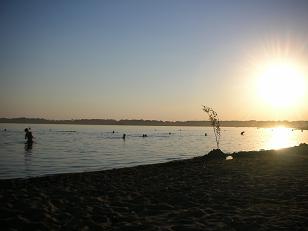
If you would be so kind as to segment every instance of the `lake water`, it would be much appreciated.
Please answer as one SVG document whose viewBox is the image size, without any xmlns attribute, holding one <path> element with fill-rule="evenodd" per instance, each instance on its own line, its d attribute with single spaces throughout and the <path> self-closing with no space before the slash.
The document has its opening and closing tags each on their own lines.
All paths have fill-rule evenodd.
<svg viewBox="0 0 308 231">
<path fill-rule="evenodd" d="M 189 158 L 206 154 L 211 150 L 216 148 L 215 137 L 211 127 L 171 127 L 149 126 L 117 126 L 95 125 L 48 125 L 0 124 L 0 179 L 36 176 L 59 173 L 92 171 L 163 162 L 173 160 Z M 274 149 L 293 146 L 303 143 L 308 143 L 308 131 L 293 130 L 288 128 L 227 128 L 222 128 L 220 147 L 224 152 L 233 152 L 247 150 Z M 25 150 L 24 127 L 30 127 L 35 138 L 33 146 L 30 150 Z M 123 133 L 127 134 L 124 142 L 122 138 Z M 144 139 L 141 134 L 148 134 Z M 244 135 L 240 135 L 241 131 L 245 131 Z"/>
</svg>

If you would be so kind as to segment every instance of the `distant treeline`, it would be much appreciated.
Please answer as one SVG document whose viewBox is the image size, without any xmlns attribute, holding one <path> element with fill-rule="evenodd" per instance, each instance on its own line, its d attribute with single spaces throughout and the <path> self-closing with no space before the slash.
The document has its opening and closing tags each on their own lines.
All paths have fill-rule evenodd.
<svg viewBox="0 0 308 231">
<path fill-rule="evenodd" d="M 132 125 L 155 126 L 211 126 L 210 121 L 172 121 L 150 120 L 125 120 L 103 119 L 83 119 L 61 120 L 50 120 L 39 118 L 0 118 L 0 123 L 14 123 L 37 124 L 69 124 L 92 125 Z M 252 120 L 248 121 L 221 121 L 221 126 L 224 127 L 268 127 L 283 126 L 302 129 L 308 129 L 308 121 L 261 121 Z"/>
</svg>

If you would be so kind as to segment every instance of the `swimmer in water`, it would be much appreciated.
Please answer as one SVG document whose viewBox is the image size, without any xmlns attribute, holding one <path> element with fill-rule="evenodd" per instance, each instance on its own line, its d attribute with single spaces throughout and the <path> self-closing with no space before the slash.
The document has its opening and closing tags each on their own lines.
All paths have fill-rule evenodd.
<svg viewBox="0 0 308 231">
<path fill-rule="evenodd" d="M 27 139 L 27 142 L 25 142 L 29 145 L 32 145 L 33 141 L 33 136 L 31 131 L 27 128 L 23 131 L 25 131 L 25 139 Z"/>
</svg>

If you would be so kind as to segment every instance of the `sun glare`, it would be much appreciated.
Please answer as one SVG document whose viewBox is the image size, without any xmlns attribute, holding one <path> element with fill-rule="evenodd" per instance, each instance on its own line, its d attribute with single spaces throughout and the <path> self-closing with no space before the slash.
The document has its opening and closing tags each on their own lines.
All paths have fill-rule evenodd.
<svg viewBox="0 0 308 231">
<path fill-rule="evenodd" d="M 306 83 L 304 75 L 301 71 L 300 67 L 290 61 L 286 60 L 276 60 L 269 63 L 264 66 L 258 75 L 257 79 L 258 83 L 258 89 L 259 97 L 263 99 L 263 101 L 273 107 L 285 107 L 294 106 L 302 101 L 304 97 L 306 88 Z"/>
<path fill-rule="evenodd" d="M 278 128 L 274 128 L 269 131 L 269 135 L 267 138 L 267 142 L 266 149 L 279 149 L 288 147 L 296 145 L 296 140 L 294 140 L 294 133 L 290 128 L 280 127 L 276 127 Z"/>
</svg>

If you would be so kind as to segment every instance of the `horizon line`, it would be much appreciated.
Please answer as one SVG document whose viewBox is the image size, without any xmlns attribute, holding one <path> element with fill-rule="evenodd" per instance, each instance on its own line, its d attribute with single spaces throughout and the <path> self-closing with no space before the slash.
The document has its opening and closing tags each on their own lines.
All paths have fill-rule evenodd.
<svg viewBox="0 0 308 231">
<path fill-rule="evenodd" d="M 146 121 L 167 122 L 173 123 L 178 122 L 211 122 L 208 120 L 170 120 L 150 119 L 125 119 L 97 118 L 83 118 L 75 119 L 77 118 L 71 119 L 49 119 L 37 117 L 0 117 L 0 120 L 22 120 L 20 119 L 29 120 L 37 120 L 52 121 L 56 122 L 65 121 L 89 121 L 93 120 L 100 121 L 98 120 L 105 121 L 113 121 L 117 122 L 124 121 Z M 241 120 L 232 119 L 228 120 L 220 120 L 220 122 L 284 122 L 288 123 L 297 122 L 308 122 L 308 120 L 258 120 L 254 119 L 246 120 Z"/>
</svg>

